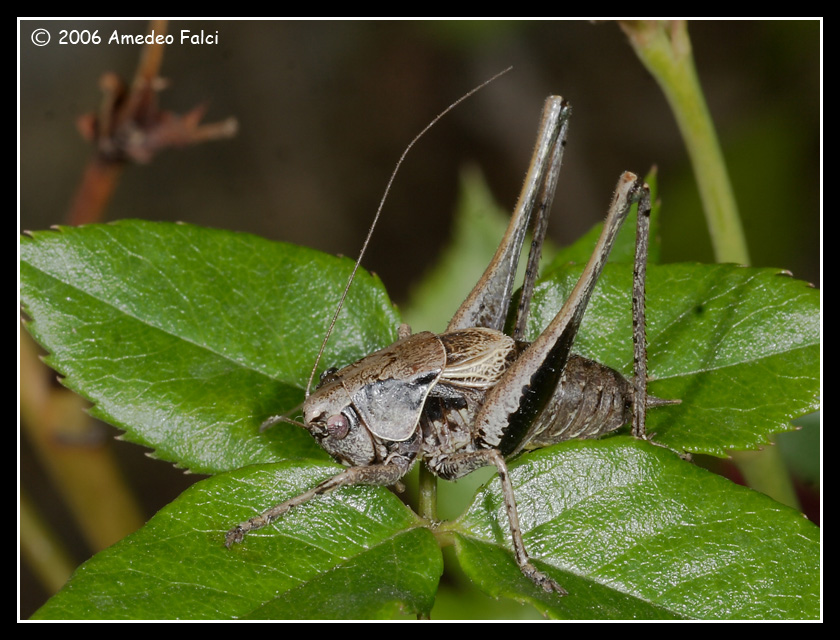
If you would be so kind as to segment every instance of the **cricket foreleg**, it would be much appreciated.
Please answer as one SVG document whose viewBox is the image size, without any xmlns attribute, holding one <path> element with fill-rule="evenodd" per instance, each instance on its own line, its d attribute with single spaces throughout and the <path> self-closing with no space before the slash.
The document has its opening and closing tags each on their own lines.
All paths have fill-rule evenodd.
<svg viewBox="0 0 840 640">
<path fill-rule="evenodd" d="M 237 543 L 241 542 L 248 532 L 263 528 L 294 507 L 298 506 L 314 498 L 331 492 L 341 487 L 356 485 L 367 485 L 388 486 L 397 483 L 408 470 L 403 464 L 382 464 L 365 467 L 352 467 L 322 482 L 315 487 L 266 511 L 261 514 L 241 523 L 229 531 L 226 536 L 225 544 L 228 548 Z"/>
<path fill-rule="evenodd" d="M 506 463 L 500 452 L 494 449 L 486 449 L 477 451 L 455 454 L 437 462 L 432 469 L 435 474 L 447 480 L 453 480 L 464 476 L 481 467 L 493 465 L 497 468 L 502 487 L 503 498 L 510 529 L 511 537 L 516 561 L 522 573 L 538 586 L 547 591 L 567 596 L 567 591 L 551 578 L 533 565 L 524 545 L 513 488 Z"/>
</svg>

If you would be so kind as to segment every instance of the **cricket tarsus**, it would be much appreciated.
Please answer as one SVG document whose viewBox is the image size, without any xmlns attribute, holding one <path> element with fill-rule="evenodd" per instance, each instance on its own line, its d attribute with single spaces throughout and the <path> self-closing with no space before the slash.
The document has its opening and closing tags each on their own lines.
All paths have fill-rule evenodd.
<svg viewBox="0 0 840 640">
<path fill-rule="evenodd" d="M 541 589 L 561 595 L 568 593 L 553 579 L 535 567 L 526 548 L 507 460 L 523 451 L 576 438 L 597 438 L 630 423 L 633 436 L 648 439 L 645 423 L 647 409 L 675 402 L 648 396 L 644 301 L 650 197 L 648 187 L 631 172 L 620 177 L 600 238 L 576 286 L 551 322 L 531 345 L 522 340 L 546 222 L 559 171 L 571 108 L 559 97 L 549 97 L 544 108 L 535 152 L 518 202 L 507 231 L 492 261 L 443 334 L 424 332 L 412 335 L 406 326 L 400 329 L 398 342 L 341 369 L 329 371 L 303 403 L 303 425 L 327 453 L 349 468 L 308 490 L 234 527 L 226 534 L 226 546 L 241 542 L 247 533 L 266 526 L 296 506 L 342 487 L 359 484 L 393 486 L 421 459 L 434 476 L 453 481 L 483 466 L 496 467 L 515 561 L 523 575 Z M 586 308 L 620 228 L 634 202 L 639 204 L 633 291 L 633 381 L 607 366 L 570 353 Z M 512 298 L 514 274 L 528 228 L 534 230 L 529 263 L 512 338 L 502 332 Z"/>
<path fill-rule="evenodd" d="M 522 573 L 538 586 L 547 592 L 554 592 L 561 596 L 569 595 L 566 590 L 550 577 L 536 569 L 531 562 L 527 562 L 523 565 L 519 565 Z"/>
</svg>

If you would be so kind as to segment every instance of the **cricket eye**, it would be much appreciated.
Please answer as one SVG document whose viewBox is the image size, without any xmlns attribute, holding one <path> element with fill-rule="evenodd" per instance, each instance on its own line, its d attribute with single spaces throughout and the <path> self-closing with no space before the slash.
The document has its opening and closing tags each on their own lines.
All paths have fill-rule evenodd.
<svg viewBox="0 0 840 640">
<path fill-rule="evenodd" d="M 329 435 L 334 438 L 340 440 L 346 437 L 349 431 L 349 427 L 350 427 L 348 419 L 342 414 L 336 414 L 329 418 L 326 423 L 326 429 Z"/>
<path fill-rule="evenodd" d="M 337 377 L 336 374 L 338 372 L 338 368 L 333 367 L 326 370 L 320 375 L 319 379 L 318 388 L 319 388 L 338 378 Z"/>
</svg>

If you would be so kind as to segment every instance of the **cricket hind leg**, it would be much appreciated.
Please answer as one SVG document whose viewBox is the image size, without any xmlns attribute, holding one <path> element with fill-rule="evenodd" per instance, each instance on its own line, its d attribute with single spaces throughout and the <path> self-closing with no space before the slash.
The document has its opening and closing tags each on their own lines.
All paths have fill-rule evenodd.
<svg viewBox="0 0 840 640">
<path fill-rule="evenodd" d="M 506 232 L 492 260 L 472 291 L 456 312 L 448 326 L 447 331 L 478 327 L 483 327 L 502 331 L 506 321 L 521 251 L 529 226 L 533 227 L 533 240 L 523 288 L 527 288 L 529 298 L 536 275 L 542 243 L 564 151 L 571 108 L 560 96 L 550 96 L 544 104 L 536 145 L 521 192 Z M 527 304 L 522 325 L 527 315 Z"/>
<path fill-rule="evenodd" d="M 649 408 L 678 403 L 680 400 L 664 400 L 647 394 L 646 314 L 645 310 L 646 278 L 651 204 L 648 186 L 631 174 L 625 174 L 619 182 L 603 234 L 584 273 L 572 294 L 544 334 L 559 328 L 558 337 L 551 349 L 556 351 L 535 369 L 539 354 L 526 370 L 539 375 L 539 367 L 545 366 L 556 372 L 562 367 L 562 373 L 550 399 L 541 411 L 535 411 L 533 421 L 527 431 L 510 427 L 504 430 L 505 437 L 498 445 L 505 456 L 524 448 L 535 448 L 575 438 L 590 438 L 602 436 L 630 422 L 632 435 L 639 438 L 650 439 L 646 431 L 646 412 Z M 562 351 L 564 341 L 570 347 L 574 340 L 593 287 L 611 250 L 613 241 L 633 203 L 637 204 L 637 219 L 632 292 L 633 344 L 633 378 L 628 380 L 608 366 Z M 551 388 L 550 383 L 544 383 L 547 390 Z"/>
<path fill-rule="evenodd" d="M 509 456 L 519 452 L 536 434 L 542 424 L 540 417 L 547 410 L 557 411 L 575 408 L 564 407 L 560 409 L 550 406 L 558 401 L 556 394 L 587 305 L 620 229 L 632 204 L 639 201 L 649 189 L 633 173 L 625 173 L 620 179 L 601 235 L 581 276 L 560 310 L 542 333 L 507 370 L 502 378 L 488 393 L 475 421 L 475 432 L 480 434 L 482 447 L 499 449 L 503 455 Z"/>
<path fill-rule="evenodd" d="M 646 310 L 646 272 L 649 243 L 651 206 L 649 190 L 646 185 L 642 191 L 638 206 L 632 294 L 633 306 L 633 323 L 634 367 L 631 435 L 641 439 L 650 440 L 654 434 L 648 434 L 646 430 L 647 409 L 681 403 L 681 399 L 664 399 L 649 395 L 647 389 L 648 376 L 647 369 Z"/>
<path fill-rule="evenodd" d="M 649 243 L 651 202 L 648 185 L 637 179 L 628 193 L 617 200 L 615 209 L 626 212 L 613 218 L 613 211 L 608 217 L 607 226 L 614 226 L 617 231 L 632 202 L 637 203 L 637 214 L 632 293 L 633 352 L 633 378 L 629 381 L 608 367 L 573 355 L 568 356 L 561 384 L 544 412 L 538 419 L 536 430 L 546 429 L 527 438 L 522 442 L 530 448 L 573 438 L 589 438 L 602 436 L 630 421 L 632 435 L 642 439 L 651 439 L 646 432 L 646 413 L 649 408 L 679 403 L 679 400 L 666 400 L 650 396 L 647 391 L 646 311 L 646 271 Z M 611 243 L 606 243 L 601 247 L 596 247 L 595 254 L 605 260 L 611 249 Z M 574 332 L 567 340 L 573 341 L 583 313 L 570 322 L 568 331 Z M 588 302 L 589 293 L 585 293 L 574 312 L 579 312 Z M 628 174 L 619 182 L 618 195 L 623 181 L 633 176 Z M 593 270 L 593 285 L 599 276 Z"/>
<path fill-rule="evenodd" d="M 632 299 L 633 303 L 633 342 L 634 348 L 633 411 L 631 430 L 632 435 L 638 438 L 647 439 L 646 428 L 646 414 L 648 406 L 647 381 L 646 305 L 646 270 L 649 245 L 649 235 L 651 206 L 649 189 L 646 184 L 638 204 Z"/>
<path fill-rule="evenodd" d="M 509 526 L 515 559 L 522 573 L 536 585 L 548 592 L 554 592 L 562 596 L 569 594 L 566 590 L 546 574 L 538 570 L 533 564 L 524 544 L 515 497 L 506 462 L 500 452 L 494 449 L 485 449 L 471 452 L 464 452 L 447 456 L 441 459 L 427 461 L 427 465 L 434 474 L 447 480 L 454 480 L 464 476 L 479 468 L 492 465 L 496 467 L 501 482 L 503 499 Z"/>
</svg>

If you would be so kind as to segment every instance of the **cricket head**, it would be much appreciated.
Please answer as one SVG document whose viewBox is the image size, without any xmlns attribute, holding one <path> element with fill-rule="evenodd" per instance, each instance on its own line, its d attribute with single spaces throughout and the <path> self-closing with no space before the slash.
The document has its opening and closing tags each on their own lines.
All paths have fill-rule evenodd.
<svg viewBox="0 0 840 640">
<path fill-rule="evenodd" d="M 331 368 L 321 378 L 321 383 L 305 401 L 303 407 L 304 425 L 323 449 L 339 462 L 348 466 L 366 466 L 373 463 L 375 458 L 375 448 L 372 435 L 363 423 L 348 394 L 335 370 Z"/>
<path fill-rule="evenodd" d="M 340 462 L 354 466 L 372 465 L 381 447 L 392 443 L 404 443 L 416 437 L 423 408 L 429 394 L 439 380 L 446 362 L 446 349 L 436 335 L 429 332 L 422 332 L 404 338 L 339 370 L 330 369 L 322 375 L 318 387 L 305 400 L 303 410 L 305 426 L 327 452 Z"/>
</svg>

